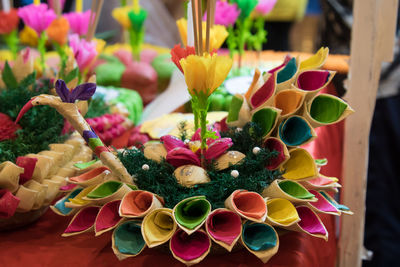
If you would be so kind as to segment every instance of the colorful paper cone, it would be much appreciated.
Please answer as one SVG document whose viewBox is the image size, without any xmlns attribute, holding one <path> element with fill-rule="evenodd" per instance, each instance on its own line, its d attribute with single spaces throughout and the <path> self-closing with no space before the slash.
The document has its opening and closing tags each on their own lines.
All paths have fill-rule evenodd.
<svg viewBox="0 0 400 267">
<path fill-rule="evenodd" d="M 113 200 L 122 199 L 123 196 L 127 193 L 131 191 L 136 187 L 117 181 L 107 181 L 100 184 L 97 186 L 82 199 L 86 200 L 90 200 L 94 203 L 98 205 L 100 205 L 104 204 Z"/>
<path fill-rule="evenodd" d="M 163 244 L 169 240 L 176 231 L 177 225 L 174 220 L 171 209 L 164 208 L 160 208 L 150 211 L 144 218 L 142 224 L 142 235 L 148 247 L 151 248 Z"/>
<path fill-rule="evenodd" d="M 19 176 L 24 173 L 24 169 L 16 165 L 10 161 L 6 161 L 0 164 L 0 188 L 5 189 L 13 193 L 14 192 L 18 189 L 19 185 Z"/>
<path fill-rule="evenodd" d="M 119 213 L 119 208 L 121 201 L 122 200 L 116 200 L 109 202 L 102 206 L 98 213 L 94 224 L 95 236 L 98 236 L 117 227 L 120 223 L 124 221 L 125 219 L 120 216 Z"/>
<path fill-rule="evenodd" d="M 266 73 L 263 77 L 265 81 L 263 85 L 257 89 L 253 90 L 251 95 L 249 99 L 249 102 L 252 108 L 255 109 L 261 107 L 272 106 L 273 101 L 273 97 L 275 94 L 277 84 L 276 83 L 277 76 L 276 74 L 272 74 Z"/>
<path fill-rule="evenodd" d="M 273 107 L 264 107 L 266 108 L 261 107 L 263 108 L 253 110 L 252 112 L 252 116 L 251 121 L 256 123 L 260 126 L 263 133 L 263 137 L 265 138 L 269 137 L 274 129 L 278 121 L 279 116 L 281 112 L 282 111 Z"/>
<path fill-rule="evenodd" d="M 225 207 L 233 211 L 238 214 L 242 217 L 249 220 L 259 222 L 263 222 L 267 215 L 266 203 L 265 202 L 261 195 L 255 192 L 250 192 L 246 190 L 235 190 L 225 201 Z"/>
<path fill-rule="evenodd" d="M 299 216 L 295 207 L 289 200 L 282 198 L 267 199 L 267 208 L 268 214 L 266 220 L 266 222 L 272 225 L 272 226 L 276 226 L 284 228 L 294 224 L 300 220 Z"/>
<path fill-rule="evenodd" d="M 291 85 L 294 81 L 296 77 L 299 70 L 298 65 L 298 60 L 295 59 L 297 58 L 291 58 L 289 62 L 285 65 L 285 67 L 278 71 L 277 74 L 277 86 L 276 90 L 279 92 L 281 90 L 285 89 L 289 89 Z"/>
<path fill-rule="evenodd" d="M 211 246 L 211 241 L 208 236 L 203 230 L 199 230 L 189 235 L 185 231 L 178 229 L 172 237 L 170 241 L 170 249 L 174 257 L 175 258 L 187 266 L 191 266 L 200 262 L 207 256 L 210 250 Z"/>
<path fill-rule="evenodd" d="M 340 211 L 331 203 L 327 200 L 321 194 L 314 190 L 309 190 L 309 192 L 313 194 L 318 200 L 319 201 L 307 203 L 306 205 L 316 212 L 334 215 L 340 215 Z"/>
<path fill-rule="evenodd" d="M 174 207 L 173 211 L 173 215 L 174 219 L 179 227 L 185 231 L 186 233 L 190 235 L 198 230 L 204 223 L 207 217 L 211 210 L 211 204 L 207 200 L 205 196 L 196 196 L 188 198 L 181 201 Z"/>
<path fill-rule="evenodd" d="M 86 207 L 78 211 L 74 216 L 66 229 L 62 235 L 64 237 L 76 235 L 93 230 L 96 217 L 100 209 L 99 207 L 91 206 L 90 207 Z"/>
<path fill-rule="evenodd" d="M 314 202 L 318 200 L 311 194 L 308 190 L 298 183 L 294 181 L 290 180 L 274 180 L 262 193 L 262 197 L 275 198 L 283 198 L 288 200 L 293 203 L 297 203 Z"/>
<path fill-rule="evenodd" d="M 322 67 L 324 65 L 329 54 L 329 48 L 327 47 L 321 47 L 317 52 L 316 54 L 312 56 L 307 59 L 300 62 L 300 69 L 303 70 L 314 69 L 318 69 Z"/>
<path fill-rule="evenodd" d="M 67 181 L 70 183 L 77 184 L 83 187 L 100 184 L 101 183 L 109 178 L 111 173 L 110 169 L 104 166 L 103 166 L 96 168 L 89 171 L 78 176 L 67 178 Z"/>
<path fill-rule="evenodd" d="M 219 208 L 210 213 L 206 221 L 206 230 L 208 234 L 212 240 L 226 249 L 230 252 L 240 238 L 242 230 L 242 224 L 240 216 L 234 212 L 227 209 Z"/>
<path fill-rule="evenodd" d="M 57 201 L 54 205 L 50 206 L 51 209 L 57 214 L 62 216 L 66 216 L 71 215 L 75 212 L 76 212 L 76 209 L 69 208 L 65 206 L 65 204 L 67 201 L 68 203 L 70 198 L 74 198 L 77 195 L 82 191 L 82 188 L 77 188 L 68 194 L 64 197 Z"/>
<path fill-rule="evenodd" d="M 147 191 L 137 190 L 126 193 L 122 199 L 119 209 L 119 213 L 121 217 L 130 218 L 141 218 L 151 211 L 158 208 L 162 208 L 162 205 L 158 198 L 152 193 Z"/>
<path fill-rule="evenodd" d="M 274 98 L 274 102 L 273 106 L 283 111 L 281 113 L 281 118 L 285 119 L 286 118 L 290 116 L 298 113 L 303 104 L 305 97 L 305 93 L 299 90 L 291 89 L 284 89 L 277 93 Z"/>
<path fill-rule="evenodd" d="M 345 214 L 352 215 L 354 214 L 347 206 L 337 203 L 329 194 L 323 191 L 319 191 L 320 194 L 333 205 L 339 210 L 343 213 Z"/>
<path fill-rule="evenodd" d="M 315 179 L 318 175 L 318 170 L 316 166 L 315 162 L 311 155 L 307 150 L 300 148 L 294 148 L 289 151 L 290 157 L 286 163 L 282 165 L 282 170 L 286 171 L 281 175 L 286 179 L 294 180 L 299 181 Z"/>
<path fill-rule="evenodd" d="M 269 170 L 274 170 L 280 168 L 289 158 L 290 157 L 289 152 L 285 144 L 278 138 L 273 137 L 269 137 L 264 141 L 263 146 L 263 147 L 267 149 L 271 152 L 275 151 L 278 153 L 275 157 L 268 159 L 268 162 L 265 167 Z"/>
<path fill-rule="evenodd" d="M 305 101 L 309 101 L 311 99 L 315 96 L 330 83 L 335 75 L 335 71 L 319 70 L 307 70 L 299 73 L 299 74 L 292 88 L 296 90 L 301 91 L 305 93 Z"/>
<path fill-rule="evenodd" d="M 85 199 L 85 198 L 96 186 L 97 185 L 93 185 L 82 189 L 79 193 L 74 197 L 69 198 L 69 201 L 65 203 L 65 206 L 68 208 L 81 208 L 90 205 L 94 203 L 92 200 Z"/>
<path fill-rule="evenodd" d="M 146 246 L 146 244 L 142 236 L 140 222 L 136 221 L 127 221 L 118 226 L 114 231 L 112 235 L 112 248 L 115 254 L 119 260 L 122 260 L 129 257 L 133 257 L 139 255 L 143 251 Z"/>
<path fill-rule="evenodd" d="M 281 122 L 279 126 L 279 138 L 288 146 L 294 147 L 304 145 L 312 141 L 316 138 L 316 134 L 314 130 L 308 122 L 302 117 L 294 115 Z"/>
<path fill-rule="evenodd" d="M 325 227 L 321 220 L 316 213 L 306 206 L 297 206 L 296 209 L 298 213 L 301 220 L 297 223 L 293 224 L 292 226 L 288 227 L 289 230 L 294 231 L 303 232 L 315 237 L 321 238 L 327 241 L 328 239 L 328 232 Z"/>
<path fill-rule="evenodd" d="M 226 122 L 228 126 L 233 127 L 242 127 L 249 121 L 251 117 L 250 108 L 245 97 L 244 96 L 239 94 L 235 94 L 232 98 L 231 104 L 230 104 L 228 116 Z"/>
<path fill-rule="evenodd" d="M 267 263 L 271 257 L 277 253 L 279 246 L 279 241 L 278 236 L 274 228 L 267 224 L 263 223 L 257 223 L 249 221 L 246 221 L 243 226 L 242 234 L 241 236 L 242 242 L 248 251 L 250 252 L 260 259 L 263 263 Z"/>
</svg>

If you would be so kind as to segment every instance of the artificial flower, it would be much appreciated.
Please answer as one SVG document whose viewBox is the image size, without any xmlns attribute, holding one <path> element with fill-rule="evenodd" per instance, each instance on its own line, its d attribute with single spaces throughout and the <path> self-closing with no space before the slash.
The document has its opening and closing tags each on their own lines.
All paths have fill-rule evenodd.
<svg viewBox="0 0 400 267">
<path fill-rule="evenodd" d="M 28 26 L 35 30 L 38 35 L 39 35 L 48 28 L 52 21 L 57 17 L 55 13 L 52 9 L 48 9 L 47 4 L 43 4 L 37 5 L 32 4 L 27 6 L 23 7 L 18 10 L 18 15 L 24 22 Z"/>
<path fill-rule="evenodd" d="M 216 1 L 215 12 L 215 19 L 214 23 L 220 25 L 227 26 L 225 27 L 231 26 L 235 23 L 240 14 L 240 10 L 238 9 L 236 4 L 230 4 L 226 1 L 218 1 L 217 3 Z M 204 20 L 206 20 L 207 16 L 207 14 L 206 13 L 203 19 Z"/>
<path fill-rule="evenodd" d="M 67 43 L 67 36 L 70 26 L 69 28 L 69 23 L 67 19 L 63 17 L 59 17 L 52 21 L 50 25 L 47 29 L 46 31 L 49 38 L 51 40 L 62 46 Z"/>
<path fill-rule="evenodd" d="M 8 12 L 6 12 L 3 10 L 0 11 L 0 34 L 10 34 L 13 30 L 17 29 L 18 24 L 19 20 L 18 13 L 17 9 L 10 9 L 10 11 Z"/>
<path fill-rule="evenodd" d="M 64 15 L 64 17 L 68 20 L 70 27 L 72 33 L 76 33 L 80 36 L 86 35 L 88 30 L 89 23 L 91 11 L 87 10 L 86 12 L 71 12 Z M 92 16 L 94 19 L 94 14 Z"/>
<path fill-rule="evenodd" d="M 130 23 L 131 26 L 134 31 L 139 32 L 142 30 L 143 26 L 148 14 L 146 10 L 142 9 L 141 9 L 137 12 L 132 10 L 128 12 L 128 16 Z"/>
<path fill-rule="evenodd" d="M 2 141 L 10 139 L 14 139 L 16 136 L 16 131 L 21 128 L 20 127 L 18 124 L 14 123 L 12 119 L 7 115 L 3 113 L 0 113 L 0 141 Z"/>
<path fill-rule="evenodd" d="M 214 25 L 210 30 L 210 50 L 216 50 L 220 48 L 228 36 L 228 32 L 225 27 L 226 26 L 218 25 Z M 184 18 L 182 18 L 176 21 L 176 22 L 180 35 L 182 41 L 185 47 L 187 44 L 187 20 Z M 206 22 L 202 22 L 203 29 L 203 33 L 207 32 L 206 31 Z M 205 47 L 206 41 L 206 34 L 203 34 L 203 47 Z"/>
<path fill-rule="evenodd" d="M 132 7 L 130 6 L 122 6 L 124 7 L 114 8 L 112 12 L 112 16 L 124 29 L 128 29 L 131 27 L 131 23 L 128 14 L 132 9 Z"/>
<path fill-rule="evenodd" d="M 160 138 L 164 145 L 167 151 L 166 161 L 175 167 L 178 167 L 189 164 L 199 166 L 201 165 L 200 154 L 200 145 L 201 137 L 200 135 L 201 129 L 198 129 L 189 142 L 185 143 L 176 137 L 175 136 L 167 135 Z M 207 141 L 207 147 L 204 152 L 204 158 L 209 162 L 216 159 L 226 152 L 233 144 L 231 138 L 221 138 L 219 132 L 214 129 L 210 129 L 215 133 L 216 139 L 208 138 Z"/>
<path fill-rule="evenodd" d="M 272 11 L 277 1 L 278 0 L 259 0 L 259 2 L 255 9 L 256 12 L 260 14 L 265 15 Z"/>
<path fill-rule="evenodd" d="M 236 3 L 240 10 L 241 10 L 240 15 L 240 19 L 246 19 L 251 13 L 258 3 L 258 0 L 233 0 L 230 2 L 235 3 Z"/>
<path fill-rule="evenodd" d="M 214 55 L 201 56 L 191 55 L 186 58 L 180 60 L 181 65 L 184 73 L 186 83 L 188 87 L 189 92 L 193 95 L 202 95 L 207 97 L 210 95 L 220 86 L 227 76 L 232 66 L 232 59 L 226 56 L 220 56 L 213 54 Z"/>
<path fill-rule="evenodd" d="M 25 26 L 19 33 L 19 38 L 21 43 L 32 47 L 36 47 L 38 44 L 38 35 L 35 30 L 26 25 Z"/>
<path fill-rule="evenodd" d="M 74 54 L 75 59 L 81 72 L 84 72 L 89 67 L 96 57 L 97 56 L 96 43 L 93 41 L 89 41 L 89 42 L 83 39 L 80 39 L 78 35 L 74 34 L 70 36 L 69 44 Z"/>
<path fill-rule="evenodd" d="M 183 48 L 179 45 L 175 45 L 173 49 L 171 51 L 171 59 L 183 74 L 183 70 L 180 63 L 180 60 L 189 56 L 190 55 L 194 55 L 196 54 L 195 49 L 194 47 L 188 46 L 185 48 Z"/>
<path fill-rule="evenodd" d="M 96 89 L 96 84 L 94 83 L 86 83 L 79 85 L 73 89 L 71 90 L 69 89 L 63 80 L 60 79 L 56 81 L 55 86 L 56 91 L 59 96 L 63 102 L 68 103 L 73 103 L 77 100 L 88 100 L 95 93 Z"/>
</svg>

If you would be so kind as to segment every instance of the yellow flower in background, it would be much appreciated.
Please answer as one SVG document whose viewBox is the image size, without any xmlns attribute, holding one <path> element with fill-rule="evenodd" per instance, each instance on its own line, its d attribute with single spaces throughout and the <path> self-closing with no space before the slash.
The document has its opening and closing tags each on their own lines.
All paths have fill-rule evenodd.
<svg viewBox="0 0 400 267">
<path fill-rule="evenodd" d="M 95 41 L 96 45 L 96 50 L 98 54 L 101 54 L 103 51 L 106 45 L 106 42 L 104 40 L 95 38 L 93 40 Z"/>
<path fill-rule="evenodd" d="M 228 33 L 224 25 L 214 25 L 210 30 L 210 47 L 211 51 L 215 49 L 219 49 L 222 45 L 228 36 Z M 182 41 L 185 47 L 186 45 L 187 47 L 187 20 L 184 18 L 182 18 L 176 21 L 176 22 L 180 35 Z M 203 34 L 203 47 L 205 47 L 206 41 L 206 22 L 202 23 L 203 30 L 202 28 Z"/>
<path fill-rule="evenodd" d="M 114 8 L 112 12 L 112 16 L 124 29 L 128 29 L 132 26 L 131 25 L 128 15 L 129 11 L 131 11 L 133 7 L 128 5 L 123 7 Z"/>
<path fill-rule="evenodd" d="M 226 78 L 232 66 L 232 59 L 226 56 L 219 56 L 216 54 L 203 56 L 191 55 L 185 58 L 180 60 L 181 65 L 184 73 L 186 83 L 188 87 L 190 94 L 195 95 L 203 95 L 207 97 L 213 93 L 222 83 Z"/>
<path fill-rule="evenodd" d="M 20 40 L 22 44 L 29 45 L 27 46 L 37 47 L 38 43 L 38 36 L 35 30 L 27 26 L 25 26 L 23 30 L 19 33 Z"/>
</svg>

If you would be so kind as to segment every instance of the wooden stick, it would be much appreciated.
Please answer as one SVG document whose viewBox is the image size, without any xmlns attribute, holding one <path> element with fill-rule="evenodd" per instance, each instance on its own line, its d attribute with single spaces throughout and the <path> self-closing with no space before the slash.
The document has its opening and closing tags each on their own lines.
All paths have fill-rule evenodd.
<svg viewBox="0 0 400 267">
<path fill-rule="evenodd" d="M 98 0 L 97 3 L 95 18 L 95 20 L 93 24 L 92 25 L 91 30 L 86 39 L 88 41 L 92 40 L 95 34 L 96 29 L 99 21 L 101 11 L 104 1 L 105 0 Z"/>
<path fill-rule="evenodd" d="M 197 22 L 197 11 L 196 13 L 197 4 L 198 0 L 192 0 L 192 9 L 193 23 L 194 39 L 194 43 L 196 54 L 199 55 L 199 53 L 198 46 L 199 48 L 198 39 Z"/>
<path fill-rule="evenodd" d="M 198 19 L 199 39 L 199 52 L 202 57 L 203 53 L 203 42 L 202 25 L 202 1 L 200 0 L 196 3 L 198 3 L 198 10 L 197 8 L 198 15 L 197 19 Z"/>
<path fill-rule="evenodd" d="M 211 2 L 211 23 L 210 27 L 212 28 L 214 26 L 215 20 L 215 14 L 216 4 L 216 0 L 211 0 L 212 4 Z"/>
<path fill-rule="evenodd" d="M 61 5 L 60 0 L 53 0 L 53 2 L 55 13 L 56 13 L 58 18 L 61 16 Z"/>
<path fill-rule="evenodd" d="M 97 4 L 97 0 L 92 0 L 91 6 L 91 10 L 90 14 L 89 21 L 88 29 L 86 35 L 86 40 L 89 41 L 89 37 L 91 30 L 91 29 L 93 25 L 92 26 L 93 18 L 94 18 L 93 15 L 95 11 Z"/>
<path fill-rule="evenodd" d="M 211 7 L 213 0 L 207 0 L 207 15 L 206 32 L 206 52 L 209 53 L 210 53 L 210 36 L 211 18 L 212 14 L 211 11 Z"/>
</svg>

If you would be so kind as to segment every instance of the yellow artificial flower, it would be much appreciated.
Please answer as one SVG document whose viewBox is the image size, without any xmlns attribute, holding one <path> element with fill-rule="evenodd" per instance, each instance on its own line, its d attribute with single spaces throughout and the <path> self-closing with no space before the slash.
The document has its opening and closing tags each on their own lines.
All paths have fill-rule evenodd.
<svg viewBox="0 0 400 267">
<path fill-rule="evenodd" d="M 219 49 L 222 45 L 228 36 L 228 33 L 224 25 L 214 25 L 210 30 L 210 47 L 211 51 L 215 49 Z M 176 21 L 176 22 L 180 35 L 181 38 L 184 45 L 187 46 L 187 20 L 184 18 L 182 18 Z M 203 47 L 205 47 L 206 43 L 206 22 L 202 23 L 203 30 L 202 28 L 203 36 Z"/>
<path fill-rule="evenodd" d="M 203 56 L 191 55 L 187 57 L 180 60 L 181 65 L 184 73 L 186 83 L 188 87 L 189 92 L 193 95 L 204 95 L 208 97 L 210 95 L 219 87 L 226 78 L 232 66 L 232 59 L 226 56 L 219 56 L 216 54 Z"/>
<path fill-rule="evenodd" d="M 129 29 L 131 26 L 131 24 L 128 15 L 129 11 L 131 11 L 133 7 L 128 5 L 126 6 L 115 8 L 113 9 L 112 14 L 113 18 L 125 29 Z"/>
<path fill-rule="evenodd" d="M 106 43 L 104 40 L 95 38 L 93 40 L 95 41 L 96 45 L 96 50 L 98 54 L 98 55 L 102 53 L 105 47 Z"/>
<path fill-rule="evenodd" d="M 38 43 L 38 36 L 35 30 L 27 26 L 25 26 L 23 30 L 19 33 L 21 43 L 29 46 L 36 47 L 37 47 Z"/>
</svg>

